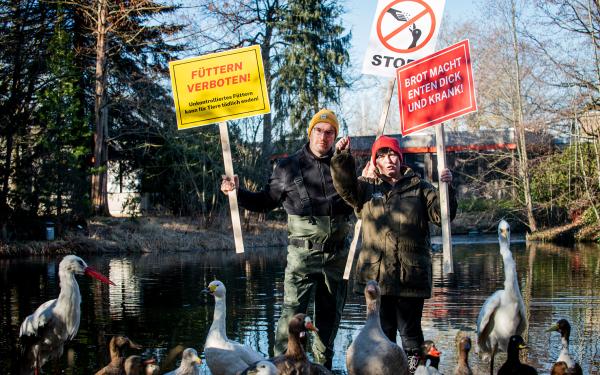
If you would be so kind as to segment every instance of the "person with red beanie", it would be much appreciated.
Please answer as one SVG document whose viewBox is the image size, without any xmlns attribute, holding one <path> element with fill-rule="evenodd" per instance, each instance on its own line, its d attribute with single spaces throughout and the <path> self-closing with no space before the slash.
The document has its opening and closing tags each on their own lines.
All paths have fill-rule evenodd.
<svg viewBox="0 0 600 375">
<path fill-rule="evenodd" d="M 381 290 L 380 320 L 383 331 L 392 342 L 396 342 L 396 332 L 400 333 L 403 348 L 407 352 L 411 374 L 416 370 L 420 348 L 424 341 L 421 323 L 424 301 L 432 296 L 432 267 L 429 222 L 441 226 L 440 200 L 438 192 L 430 183 L 424 180 L 408 166 L 403 164 L 401 148 L 395 138 L 382 136 L 373 143 L 369 165 L 365 169 L 371 172 L 357 178 L 355 161 L 350 152 L 350 139 L 346 136 L 336 143 L 336 152 L 330 164 L 334 187 L 343 199 L 354 209 L 356 214 L 362 221 L 362 245 L 355 271 L 354 292 L 362 293 L 367 282 L 376 279 Z M 455 217 L 457 205 L 455 190 L 449 185 L 451 220 Z M 441 172 L 441 181 L 451 183 L 453 174 L 447 168 Z"/>
</svg>

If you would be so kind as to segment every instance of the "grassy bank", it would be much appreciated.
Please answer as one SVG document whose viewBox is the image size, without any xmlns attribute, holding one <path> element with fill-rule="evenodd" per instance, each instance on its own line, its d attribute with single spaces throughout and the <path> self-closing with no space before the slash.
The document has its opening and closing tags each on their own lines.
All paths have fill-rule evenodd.
<svg viewBox="0 0 600 375">
<path fill-rule="evenodd" d="M 234 241 L 229 218 L 218 219 L 207 227 L 195 219 L 183 217 L 146 217 L 134 219 L 124 218 L 98 218 L 89 219 L 87 230 L 67 231 L 54 241 L 27 241 L 4 244 L 0 243 L 0 256 L 20 256 L 46 254 L 69 254 L 150 252 L 179 251 L 203 251 L 234 248 Z M 244 225 L 243 233 L 245 247 L 281 246 L 287 243 L 285 222 L 280 222 L 248 220 Z"/>
<path fill-rule="evenodd" d="M 229 217 L 224 216 L 207 225 L 202 224 L 199 220 L 187 217 L 144 217 L 135 219 L 125 218 L 109 218 L 97 217 L 89 220 L 87 230 L 66 231 L 54 241 L 19 241 L 6 244 L 0 242 L 0 256 L 4 257 L 49 254 L 83 254 L 203 251 L 226 249 L 231 251 L 235 246 Z M 244 243 L 246 248 L 273 246 L 284 246 L 287 242 L 286 222 L 282 221 L 259 221 L 254 215 L 244 221 L 243 228 Z M 600 241 L 600 226 L 580 222 L 543 230 L 528 235 L 528 240 L 550 242 Z M 501 210 L 460 210 L 452 224 L 452 232 L 456 235 L 461 234 L 495 232 L 499 221 L 505 213 Z M 514 232 L 524 232 L 526 227 L 517 221 L 512 219 Z M 432 234 L 440 234 L 439 227 L 432 226 Z"/>
</svg>

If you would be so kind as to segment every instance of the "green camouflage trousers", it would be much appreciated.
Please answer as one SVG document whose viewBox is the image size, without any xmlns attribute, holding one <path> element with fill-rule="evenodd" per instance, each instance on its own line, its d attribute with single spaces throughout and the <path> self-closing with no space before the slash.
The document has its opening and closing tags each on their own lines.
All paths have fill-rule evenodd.
<svg viewBox="0 0 600 375">
<path fill-rule="evenodd" d="M 349 226 L 348 219 L 344 217 L 315 217 L 312 221 L 308 217 L 289 215 L 288 220 L 289 241 L 284 284 L 284 297 L 281 316 L 278 322 L 274 352 L 277 356 L 287 349 L 288 325 L 290 320 L 296 313 L 306 313 L 314 292 L 314 312 L 313 321 L 319 331 L 312 341 L 312 351 L 316 362 L 323 364 L 330 368 L 333 355 L 333 346 L 341 318 L 346 298 L 347 281 L 342 279 L 348 252 L 349 241 L 346 237 Z"/>
</svg>

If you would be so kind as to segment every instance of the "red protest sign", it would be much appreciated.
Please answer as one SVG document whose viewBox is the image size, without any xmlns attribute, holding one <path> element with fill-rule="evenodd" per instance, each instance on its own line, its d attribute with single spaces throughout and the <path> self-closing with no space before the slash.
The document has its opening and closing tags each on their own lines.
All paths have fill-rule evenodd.
<svg viewBox="0 0 600 375">
<path fill-rule="evenodd" d="M 401 126 L 401 133 L 405 135 L 443 122 L 477 110 L 473 83 L 473 77 L 468 39 L 397 69 L 398 91 Z"/>
</svg>

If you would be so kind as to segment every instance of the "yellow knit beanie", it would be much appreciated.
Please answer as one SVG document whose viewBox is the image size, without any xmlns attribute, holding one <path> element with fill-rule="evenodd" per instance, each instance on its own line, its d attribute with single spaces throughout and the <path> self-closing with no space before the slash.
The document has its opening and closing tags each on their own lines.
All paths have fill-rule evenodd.
<svg viewBox="0 0 600 375">
<path fill-rule="evenodd" d="M 311 120 L 308 129 L 308 133 L 309 137 L 314 126 L 318 123 L 322 122 L 327 123 L 331 125 L 335 128 L 336 132 L 336 138 L 339 132 L 339 124 L 336 116 L 334 112 L 330 110 L 326 109 L 322 109 L 314 115 Z"/>
</svg>

